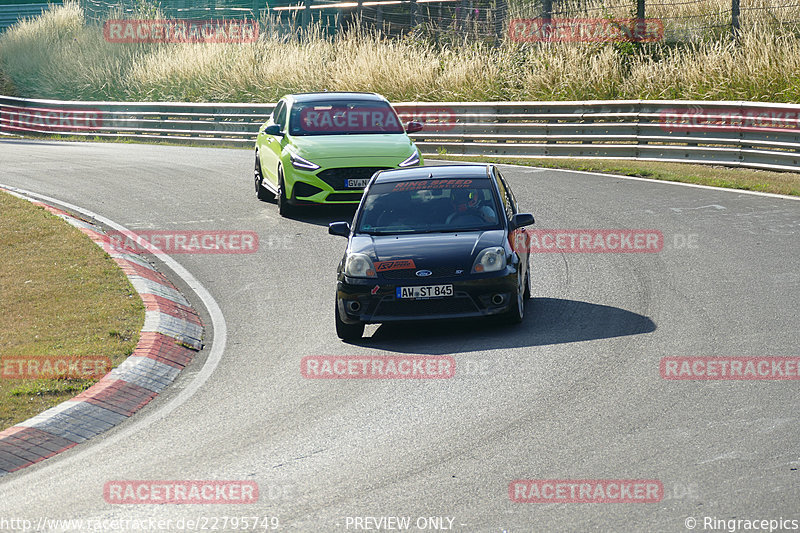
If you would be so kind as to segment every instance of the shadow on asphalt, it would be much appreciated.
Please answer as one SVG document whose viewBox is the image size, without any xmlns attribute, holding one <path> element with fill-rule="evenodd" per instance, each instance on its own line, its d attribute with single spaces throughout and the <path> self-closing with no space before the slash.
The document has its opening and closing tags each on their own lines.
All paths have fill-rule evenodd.
<svg viewBox="0 0 800 533">
<path fill-rule="evenodd" d="M 620 308 L 578 301 L 552 298 L 535 298 L 527 301 L 525 318 L 520 325 L 504 325 L 496 318 L 453 321 L 422 321 L 388 323 L 380 325 L 373 335 L 352 344 L 402 353 L 429 354 L 444 354 L 487 350 L 492 349 L 550 345 L 643 334 L 655 331 L 656 325 L 650 318 Z"/>
<path fill-rule="evenodd" d="M 288 218 L 301 222 L 313 225 L 322 226 L 326 228 L 330 222 L 346 221 L 351 224 L 357 207 L 357 203 L 348 205 L 327 205 L 296 207 L 294 211 Z"/>
</svg>

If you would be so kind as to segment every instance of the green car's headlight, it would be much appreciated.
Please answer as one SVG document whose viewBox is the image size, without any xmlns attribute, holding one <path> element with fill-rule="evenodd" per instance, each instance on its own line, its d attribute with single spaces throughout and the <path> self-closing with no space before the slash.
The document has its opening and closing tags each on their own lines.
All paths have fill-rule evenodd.
<svg viewBox="0 0 800 533">
<path fill-rule="evenodd" d="M 300 170 L 316 170 L 320 168 L 320 166 L 312 162 L 307 160 L 292 152 L 289 152 L 290 160 L 292 166 Z"/>
<path fill-rule="evenodd" d="M 413 166 L 419 164 L 420 160 L 420 156 L 418 150 L 415 150 L 413 154 L 409 157 L 400 163 L 399 164 L 400 167 L 408 167 Z"/>
<path fill-rule="evenodd" d="M 346 276 L 360 278 L 373 278 L 377 277 L 372 260 L 366 254 L 358 253 L 353 253 L 348 255 L 345 263 L 345 267 L 344 271 Z"/>
<path fill-rule="evenodd" d="M 506 257 L 504 247 L 491 247 L 483 250 L 478 254 L 472 268 L 472 273 L 485 273 L 499 271 L 506 267 Z"/>
</svg>

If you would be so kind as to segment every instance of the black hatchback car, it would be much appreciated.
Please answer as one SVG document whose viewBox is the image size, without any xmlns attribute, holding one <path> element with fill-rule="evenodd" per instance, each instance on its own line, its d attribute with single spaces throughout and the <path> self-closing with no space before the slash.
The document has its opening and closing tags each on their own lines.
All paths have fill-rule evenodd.
<svg viewBox="0 0 800 533">
<path fill-rule="evenodd" d="M 534 215 L 519 213 L 514 195 L 495 165 L 450 165 L 380 171 L 371 178 L 351 225 L 346 222 L 334 222 L 329 225 L 329 234 L 349 237 L 348 245 L 338 269 L 335 317 L 337 334 L 342 340 L 362 337 L 365 324 L 404 320 L 446 319 L 499 315 L 514 323 L 522 322 L 524 312 L 524 300 L 530 297 L 529 234 L 524 227 L 534 223 Z"/>
</svg>

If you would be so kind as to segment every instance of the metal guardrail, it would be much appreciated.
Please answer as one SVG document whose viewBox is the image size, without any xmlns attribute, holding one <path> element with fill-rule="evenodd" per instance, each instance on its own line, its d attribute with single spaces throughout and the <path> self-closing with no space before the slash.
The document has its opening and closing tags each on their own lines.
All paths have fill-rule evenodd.
<svg viewBox="0 0 800 533">
<path fill-rule="evenodd" d="M 0 33 L 14 24 L 19 20 L 23 18 L 34 17 L 40 16 L 42 12 L 47 10 L 54 4 L 42 3 L 32 3 L 28 4 L 20 4 L 0 5 Z"/>
<path fill-rule="evenodd" d="M 738 102 L 668 101 L 633 101 L 549 102 L 475 102 L 401 103 L 393 104 L 404 120 L 419 120 L 427 124 L 422 132 L 411 135 L 424 154 L 508 156 L 518 158 L 540 158 L 559 157 L 627 159 L 712 164 L 770 170 L 800 171 L 800 105 Z M 259 127 L 270 115 L 275 104 L 86 102 L 23 99 L 0 96 L 0 134 L 69 135 L 104 138 L 206 143 L 231 146 L 247 146 L 253 143 Z"/>
</svg>

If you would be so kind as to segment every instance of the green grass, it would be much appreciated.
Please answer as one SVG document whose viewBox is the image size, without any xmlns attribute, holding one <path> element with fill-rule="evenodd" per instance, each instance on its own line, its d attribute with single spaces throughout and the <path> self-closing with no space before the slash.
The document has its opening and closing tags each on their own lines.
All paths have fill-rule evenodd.
<svg viewBox="0 0 800 533">
<path fill-rule="evenodd" d="M 115 262 L 85 235 L 59 218 L 28 202 L 5 193 L 0 193 L 0 247 L 3 251 L 3 259 L 0 263 L 0 361 L 6 356 L 32 356 L 109 357 L 115 367 L 134 351 L 144 319 L 144 308 L 140 298 Z M 63 401 L 90 386 L 95 380 L 81 379 L 0 379 L 0 429 L 11 426 Z"/>
<path fill-rule="evenodd" d="M 90 100 L 273 102 L 286 93 L 322 90 L 376 91 L 393 101 L 457 101 L 639 99 L 743 100 L 770 102 L 800 102 L 800 38 L 794 25 L 780 21 L 800 20 L 800 7 L 756 9 L 744 12 L 740 40 L 734 43 L 728 32 L 716 30 L 685 32 L 686 28 L 668 26 L 682 21 L 699 26 L 731 6 L 729 0 L 708 0 L 704 3 L 680 2 L 673 6 L 652 6 L 650 16 L 679 17 L 665 20 L 669 30 L 683 40 L 650 44 L 614 43 L 554 43 L 523 45 L 505 40 L 496 45 L 469 35 L 437 44 L 419 32 L 399 39 L 389 39 L 360 28 L 329 39 L 319 28 L 312 29 L 304 42 L 262 32 L 257 42 L 240 44 L 125 44 L 105 42 L 100 24 L 87 23 L 80 8 L 73 2 L 51 10 L 35 20 L 22 22 L 0 36 L 0 89 L 14 96 Z M 535 5 L 511 1 L 512 17 L 535 15 Z M 631 15 L 611 10 L 603 16 Z"/>
<path fill-rule="evenodd" d="M 723 167 L 714 165 L 696 165 L 692 164 L 596 159 L 568 159 L 564 158 L 544 159 L 474 156 L 469 157 L 444 154 L 436 156 L 426 156 L 426 159 L 439 159 L 502 163 L 526 166 L 573 170 L 577 171 L 605 173 L 695 184 L 796 196 L 800 196 L 800 173 L 778 172 Z"/>
</svg>

